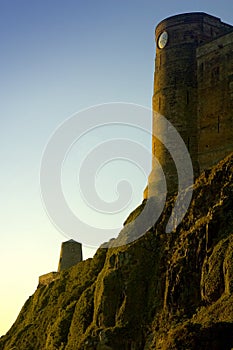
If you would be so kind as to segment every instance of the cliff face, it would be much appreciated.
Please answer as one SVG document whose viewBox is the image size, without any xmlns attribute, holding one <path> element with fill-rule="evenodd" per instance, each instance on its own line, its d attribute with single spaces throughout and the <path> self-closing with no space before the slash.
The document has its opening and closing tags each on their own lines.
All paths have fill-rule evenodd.
<svg viewBox="0 0 233 350">
<path fill-rule="evenodd" d="M 173 233 L 165 235 L 165 227 L 174 199 L 170 199 L 159 221 L 138 240 L 130 244 L 117 248 L 99 249 L 94 258 L 80 263 L 61 274 L 61 278 L 46 286 L 40 286 L 24 305 L 15 323 L 9 331 L 0 341 L 0 350 L 36 350 L 34 349 L 61 350 L 96 350 L 184 349 L 213 349 L 230 350 L 233 346 L 233 170 L 233 155 L 230 155 L 216 166 L 204 172 L 196 181 L 191 205 L 183 221 Z M 143 207 L 142 205 L 129 218 L 123 231 L 119 236 L 119 240 L 137 230 L 133 221 Z"/>
</svg>

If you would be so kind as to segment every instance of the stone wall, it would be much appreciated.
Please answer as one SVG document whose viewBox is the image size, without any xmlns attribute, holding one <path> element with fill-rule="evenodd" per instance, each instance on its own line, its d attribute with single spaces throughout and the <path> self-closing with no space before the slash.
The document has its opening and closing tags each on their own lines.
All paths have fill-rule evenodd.
<svg viewBox="0 0 233 350">
<path fill-rule="evenodd" d="M 232 32 L 209 43 L 197 49 L 198 79 L 198 157 L 201 171 L 215 164 L 232 151 L 233 147 L 233 32 Z"/>
<path fill-rule="evenodd" d="M 51 272 L 46 274 L 45 274 L 39 277 L 39 286 L 42 286 L 47 285 L 54 281 L 55 280 L 59 279 L 60 275 L 58 272 Z"/>
</svg>

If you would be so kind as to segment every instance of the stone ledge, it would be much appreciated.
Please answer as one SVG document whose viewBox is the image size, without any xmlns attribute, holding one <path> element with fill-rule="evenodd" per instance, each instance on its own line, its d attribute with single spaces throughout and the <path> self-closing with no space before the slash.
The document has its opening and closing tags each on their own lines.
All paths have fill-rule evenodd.
<svg viewBox="0 0 233 350">
<path fill-rule="evenodd" d="M 47 285 L 56 280 L 60 278 L 60 273 L 58 272 L 52 272 L 39 276 L 39 287 L 42 286 L 43 286 Z"/>
</svg>

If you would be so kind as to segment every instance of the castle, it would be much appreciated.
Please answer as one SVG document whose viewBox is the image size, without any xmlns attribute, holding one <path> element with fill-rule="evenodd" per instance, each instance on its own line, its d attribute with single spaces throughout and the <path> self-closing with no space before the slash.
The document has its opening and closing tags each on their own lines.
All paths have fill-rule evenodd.
<svg viewBox="0 0 233 350">
<path fill-rule="evenodd" d="M 195 177 L 199 175 L 203 170 L 209 168 L 223 158 L 233 150 L 233 26 L 223 23 L 220 19 L 205 13 L 197 12 L 172 16 L 160 22 L 156 28 L 156 52 L 154 82 L 153 109 L 154 113 L 153 120 L 153 131 L 156 133 L 160 127 L 156 116 L 157 112 L 165 117 L 178 131 L 185 143 L 191 157 Z M 157 138 L 153 136 L 152 145 L 153 158 L 159 161 L 166 176 L 168 191 L 176 191 L 178 182 L 175 164 L 168 151 Z M 146 189 L 145 198 L 158 194 L 161 179 L 156 167 L 154 159 L 152 165 L 152 171 L 149 177 L 150 193 Z M 163 130 L 165 137 L 167 131 Z"/>
<path fill-rule="evenodd" d="M 160 22 L 156 28 L 156 52 L 154 82 L 153 111 L 165 116 L 178 131 L 185 143 L 191 158 L 195 177 L 199 175 L 202 171 L 214 165 L 233 150 L 233 26 L 223 23 L 220 19 L 205 13 L 198 12 L 178 15 L 170 17 Z M 159 161 L 166 176 L 168 190 L 172 192 L 176 191 L 178 182 L 176 169 L 174 161 L 166 148 L 157 138 L 153 136 L 152 143 L 152 152 L 153 156 L 152 171 L 149 177 L 150 193 L 146 189 L 144 194 L 145 198 L 158 195 L 161 180 L 155 160 Z M 39 277 L 39 286 L 46 285 L 59 278 L 60 272 L 82 261 L 82 247 L 80 243 L 70 240 L 62 244 L 58 272 L 52 272 Z M 156 135 L 160 126 L 155 112 L 153 118 L 153 130 Z M 163 129 L 162 131 L 165 136 L 168 131 Z"/>
</svg>

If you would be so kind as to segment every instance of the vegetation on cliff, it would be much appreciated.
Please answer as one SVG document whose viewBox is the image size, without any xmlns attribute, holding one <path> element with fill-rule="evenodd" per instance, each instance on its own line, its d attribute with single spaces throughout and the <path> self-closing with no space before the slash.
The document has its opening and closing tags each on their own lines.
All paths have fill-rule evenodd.
<svg viewBox="0 0 233 350">
<path fill-rule="evenodd" d="M 180 350 L 209 349 L 230 350 L 233 346 L 233 170 L 233 155 L 230 155 L 213 168 L 204 172 L 195 183 L 192 202 L 184 219 L 174 232 L 165 235 L 165 227 L 175 198 L 169 200 L 159 221 L 140 238 L 132 243 L 115 248 L 99 249 L 93 259 L 89 259 L 61 273 L 61 278 L 46 286 L 40 286 L 24 305 L 15 323 L 6 335 L 0 339 L 0 350 L 33 350 L 38 349 L 45 350 L 130 350 L 151 349 L 162 350 L 175 349 Z M 138 229 L 135 225 L 135 219 L 145 205 L 143 205 L 131 215 L 118 239 L 122 242 Z"/>
</svg>

